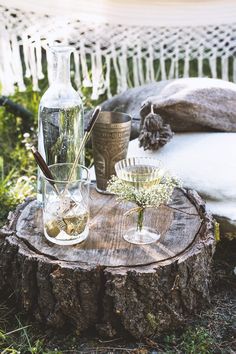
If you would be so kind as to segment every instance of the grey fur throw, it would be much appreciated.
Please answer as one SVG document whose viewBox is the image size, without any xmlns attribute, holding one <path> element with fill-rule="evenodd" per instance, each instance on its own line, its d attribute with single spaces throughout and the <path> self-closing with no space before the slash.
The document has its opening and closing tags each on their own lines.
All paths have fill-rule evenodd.
<svg viewBox="0 0 236 354">
<path fill-rule="evenodd" d="M 105 110 L 125 112 L 135 118 L 132 124 L 132 138 L 138 137 L 139 133 L 140 121 L 140 113 L 142 118 L 150 114 L 152 104 L 155 112 L 160 115 L 166 124 L 170 124 L 171 128 L 174 132 L 197 131 L 225 131 L 236 132 L 236 84 L 221 80 L 205 78 L 186 78 L 159 82 L 138 87 L 129 90 L 106 101 L 102 105 L 102 109 Z"/>
<path fill-rule="evenodd" d="M 164 121 L 169 124 L 174 131 L 191 131 L 212 130 L 226 131 L 231 132 L 236 131 L 236 84 L 221 80 L 204 78 L 188 78 L 173 81 L 167 84 L 161 92 L 156 96 L 149 97 L 143 102 L 140 114 L 143 119 L 149 113 L 152 105 L 155 113 L 160 114 Z"/>
</svg>

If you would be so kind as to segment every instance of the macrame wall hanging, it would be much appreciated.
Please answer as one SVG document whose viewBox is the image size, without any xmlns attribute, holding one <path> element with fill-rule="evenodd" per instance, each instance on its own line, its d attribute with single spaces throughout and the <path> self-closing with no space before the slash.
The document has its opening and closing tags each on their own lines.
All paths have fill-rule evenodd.
<svg viewBox="0 0 236 354">
<path fill-rule="evenodd" d="M 157 80 L 162 80 L 179 77 L 186 77 L 190 76 L 191 63 L 195 61 L 197 68 L 197 76 L 201 77 L 210 72 L 210 76 L 214 78 L 218 77 L 236 82 L 236 1 L 230 0 L 187 1 L 167 0 L 158 1 L 148 0 L 127 1 L 119 0 L 108 1 L 96 0 L 69 0 L 65 2 L 56 1 L 0 0 L 0 78 L 1 92 L 6 95 L 14 93 L 16 84 L 21 91 L 25 90 L 24 77 L 32 78 L 33 89 L 38 91 L 38 84 L 45 74 L 42 69 L 42 53 L 46 53 L 46 67 L 49 80 L 51 79 L 51 62 L 47 47 L 57 42 L 74 45 L 76 49 L 74 56 L 74 67 L 75 83 L 79 86 L 92 87 L 92 99 L 96 99 L 105 92 L 111 97 L 111 69 L 115 75 L 117 83 L 116 93 L 122 92 L 131 86 L 136 86 Z"/>
</svg>

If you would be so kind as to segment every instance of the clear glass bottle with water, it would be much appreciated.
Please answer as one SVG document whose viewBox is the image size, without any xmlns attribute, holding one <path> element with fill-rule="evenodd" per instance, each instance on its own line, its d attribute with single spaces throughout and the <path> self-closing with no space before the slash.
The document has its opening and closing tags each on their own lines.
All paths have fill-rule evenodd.
<svg viewBox="0 0 236 354">
<path fill-rule="evenodd" d="M 84 132 L 83 109 L 82 101 L 77 91 L 72 86 L 70 76 L 70 58 L 73 51 L 73 47 L 67 46 L 58 46 L 60 45 L 49 48 L 51 49 L 53 64 L 52 83 L 42 97 L 39 106 L 39 121 L 38 144 L 38 149 L 41 154 L 49 165 L 60 163 L 70 163 L 74 161 Z M 42 201 L 41 178 L 41 172 L 38 170 L 38 200 Z M 83 165 L 83 156 L 80 162 Z"/>
</svg>

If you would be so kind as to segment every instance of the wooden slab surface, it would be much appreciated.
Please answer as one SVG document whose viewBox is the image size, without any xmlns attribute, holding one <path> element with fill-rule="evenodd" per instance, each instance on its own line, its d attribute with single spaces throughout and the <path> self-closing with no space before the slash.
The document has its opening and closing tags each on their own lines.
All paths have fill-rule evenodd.
<svg viewBox="0 0 236 354">
<path fill-rule="evenodd" d="M 35 200 L 30 202 L 23 210 L 17 222 L 16 226 L 17 236 L 25 241 L 31 249 L 54 259 L 110 267 L 147 265 L 169 259 L 181 254 L 191 245 L 199 231 L 202 221 L 194 204 L 189 199 L 184 191 L 180 189 L 175 190 L 170 206 L 174 208 L 162 207 L 146 211 L 146 217 L 150 219 L 154 228 L 158 230 L 161 234 L 160 240 L 153 244 L 147 245 L 135 245 L 127 243 L 122 236 L 130 224 L 130 217 L 124 215 L 125 212 L 131 208 L 134 204 L 122 203 L 118 203 L 114 196 L 98 194 L 93 186 L 91 189 L 91 203 L 90 232 L 87 240 L 80 244 L 73 246 L 61 246 L 53 244 L 46 240 L 43 234 L 42 225 L 42 212 Z"/>
</svg>

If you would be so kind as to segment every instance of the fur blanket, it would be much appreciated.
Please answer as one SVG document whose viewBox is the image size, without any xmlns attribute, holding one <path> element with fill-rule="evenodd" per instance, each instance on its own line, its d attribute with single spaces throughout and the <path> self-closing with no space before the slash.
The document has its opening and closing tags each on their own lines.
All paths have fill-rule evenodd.
<svg viewBox="0 0 236 354">
<path fill-rule="evenodd" d="M 113 97 L 102 104 L 102 110 L 126 112 L 131 115 L 133 119 L 132 132 L 132 138 L 137 137 L 139 133 L 140 119 L 145 117 L 151 111 L 151 105 L 153 105 L 154 112 L 160 114 L 165 123 L 169 123 L 174 132 L 220 131 L 229 132 L 236 132 L 236 84 L 221 80 L 205 78 L 187 78 L 168 81 L 164 81 L 142 86 L 128 90 L 121 94 Z"/>
</svg>

